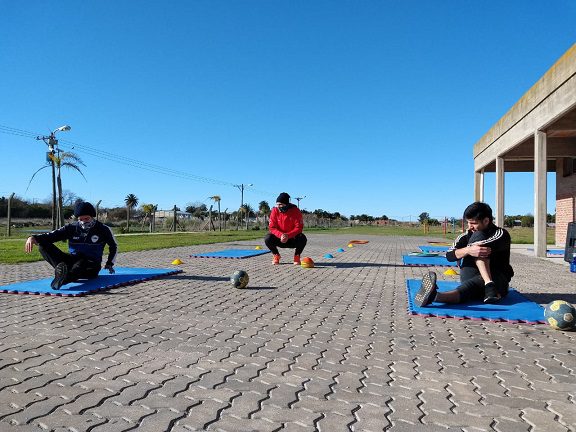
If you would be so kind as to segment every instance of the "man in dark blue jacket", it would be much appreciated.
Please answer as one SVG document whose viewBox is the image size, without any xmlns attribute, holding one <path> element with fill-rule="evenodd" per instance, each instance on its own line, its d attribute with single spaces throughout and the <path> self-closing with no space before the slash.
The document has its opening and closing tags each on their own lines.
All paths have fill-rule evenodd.
<svg viewBox="0 0 576 432">
<path fill-rule="evenodd" d="M 66 225 L 52 232 L 28 237 L 25 246 L 25 251 L 30 254 L 34 245 L 38 245 L 40 254 L 54 268 L 55 276 L 51 284 L 52 289 L 59 290 L 62 285 L 82 279 L 92 279 L 97 277 L 101 268 L 105 244 L 108 245 L 109 252 L 105 267 L 111 274 L 115 272 L 113 268 L 117 253 L 117 243 L 110 228 L 95 219 L 96 213 L 94 207 L 89 202 L 79 202 L 75 205 L 74 214 L 78 221 Z M 54 245 L 55 241 L 68 241 L 69 254 L 64 252 Z"/>
<path fill-rule="evenodd" d="M 513 270 L 510 264 L 510 251 L 511 239 L 509 233 L 504 229 L 496 226 L 493 222 L 492 210 L 485 202 L 475 202 L 467 207 L 464 212 L 464 216 L 468 224 L 468 231 L 456 238 L 452 246 L 446 253 L 447 261 L 460 261 L 461 283 L 455 290 L 443 292 L 437 292 L 436 275 L 433 271 L 424 276 L 421 287 L 414 300 L 417 306 L 424 307 L 435 301 L 443 303 L 463 303 L 477 300 L 486 303 L 495 303 L 508 294 L 509 283 L 514 274 Z"/>
</svg>

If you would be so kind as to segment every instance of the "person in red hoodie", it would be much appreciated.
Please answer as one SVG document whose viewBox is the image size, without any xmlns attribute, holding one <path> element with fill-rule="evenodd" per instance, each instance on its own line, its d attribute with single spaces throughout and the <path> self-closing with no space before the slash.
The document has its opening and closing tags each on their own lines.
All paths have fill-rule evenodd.
<svg viewBox="0 0 576 432">
<path fill-rule="evenodd" d="M 273 264 L 277 266 L 280 262 L 280 256 L 278 248 L 295 248 L 293 264 L 300 265 L 300 256 L 306 245 L 307 239 L 303 232 L 303 218 L 301 213 L 297 206 L 290 203 L 290 197 L 288 193 L 283 192 L 276 198 L 276 205 L 272 210 L 269 223 L 269 232 L 264 240 L 266 245 L 273 254 Z"/>
</svg>

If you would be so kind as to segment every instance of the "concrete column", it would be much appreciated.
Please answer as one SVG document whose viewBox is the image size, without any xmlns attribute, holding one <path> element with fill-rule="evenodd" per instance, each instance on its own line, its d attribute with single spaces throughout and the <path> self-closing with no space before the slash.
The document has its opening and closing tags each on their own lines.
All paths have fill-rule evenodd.
<svg viewBox="0 0 576 432">
<path fill-rule="evenodd" d="M 496 196 L 495 221 L 496 225 L 502 227 L 504 223 L 504 182 L 505 178 L 504 159 L 501 157 L 496 157 Z"/>
<path fill-rule="evenodd" d="M 480 171 L 475 172 L 474 181 L 474 201 L 484 201 L 484 171 L 483 169 Z"/>
<path fill-rule="evenodd" d="M 546 133 L 541 131 L 536 131 L 534 137 L 535 146 L 534 149 L 534 218 L 535 222 L 534 231 L 534 249 L 536 257 L 546 257 L 547 242 L 546 237 L 547 198 L 547 146 Z"/>
</svg>

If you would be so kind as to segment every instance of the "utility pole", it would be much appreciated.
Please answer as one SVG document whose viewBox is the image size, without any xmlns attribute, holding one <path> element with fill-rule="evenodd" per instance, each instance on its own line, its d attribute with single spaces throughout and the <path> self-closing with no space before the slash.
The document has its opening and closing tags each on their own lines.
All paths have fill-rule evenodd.
<svg viewBox="0 0 576 432">
<path fill-rule="evenodd" d="M 156 216 L 158 205 L 157 203 L 155 206 L 154 204 L 152 218 L 151 232 L 155 232 L 156 220 Z"/>
<path fill-rule="evenodd" d="M 301 196 L 303 197 L 298 197 L 294 198 L 297 200 L 298 205 L 298 209 L 300 209 L 300 201 L 305 198 L 307 197 L 305 196 Z"/>
<path fill-rule="evenodd" d="M 54 131 L 48 136 L 36 137 L 36 140 L 42 140 L 48 145 L 47 161 L 49 161 L 51 165 L 52 185 L 52 230 L 56 230 L 56 222 L 57 218 L 56 209 L 56 187 L 55 164 L 55 148 L 59 142 L 55 138 Z"/>
<path fill-rule="evenodd" d="M 56 229 L 57 212 L 56 211 L 56 183 L 55 160 L 55 156 L 57 149 L 58 141 L 55 137 L 56 132 L 63 131 L 68 131 L 72 128 L 67 125 L 58 128 L 51 132 L 49 136 L 36 137 L 36 140 L 42 140 L 47 144 L 48 148 L 47 159 L 51 162 L 52 180 L 52 230 Z M 63 211 L 59 208 L 59 212 Z"/>
<path fill-rule="evenodd" d="M 7 204 L 7 237 L 10 237 L 11 235 L 11 203 L 15 193 L 12 193 L 8 199 Z"/>
<path fill-rule="evenodd" d="M 102 200 L 99 200 L 96 204 L 96 220 L 98 220 L 99 216 L 99 205 L 101 204 Z"/>
<path fill-rule="evenodd" d="M 174 205 L 173 210 L 173 232 L 176 232 L 176 227 L 178 222 L 177 219 L 177 207 L 178 206 Z"/>
<path fill-rule="evenodd" d="M 241 192 L 241 202 L 240 211 L 238 212 L 239 216 L 240 214 L 243 210 L 243 196 L 245 187 L 249 187 L 254 185 L 252 184 L 241 184 L 237 185 L 234 185 L 234 187 L 238 188 Z M 239 226 L 241 222 L 240 215 L 239 218 L 237 225 L 237 231 L 239 228 Z"/>
</svg>

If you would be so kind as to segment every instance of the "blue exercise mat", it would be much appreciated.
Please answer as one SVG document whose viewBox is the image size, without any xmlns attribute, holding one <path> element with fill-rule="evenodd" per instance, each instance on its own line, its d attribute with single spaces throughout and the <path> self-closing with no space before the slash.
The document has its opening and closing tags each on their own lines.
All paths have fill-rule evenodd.
<svg viewBox="0 0 576 432">
<path fill-rule="evenodd" d="M 421 251 L 426 253 L 435 252 L 445 252 L 449 250 L 449 246 L 443 246 L 425 245 L 421 245 L 423 246 L 418 246 L 418 247 Z"/>
<path fill-rule="evenodd" d="M 562 257 L 565 255 L 565 250 L 563 249 L 547 249 L 546 251 L 547 255 Z M 528 251 L 534 251 L 534 249 L 532 248 L 527 248 Z"/>
<path fill-rule="evenodd" d="M 182 272 L 183 271 L 178 269 L 156 268 L 124 268 L 120 267 L 115 269 L 116 273 L 112 275 L 103 269 L 98 277 L 94 279 L 80 281 L 63 285 L 60 290 L 53 290 L 50 285 L 53 278 L 34 280 L 6 285 L 0 286 L 0 292 L 6 293 L 63 296 L 80 296 L 91 293 L 117 287 L 130 285 L 157 278 Z"/>
<path fill-rule="evenodd" d="M 421 286 L 421 280 L 417 279 L 407 279 L 408 304 L 409 312 L 415 315 L 420 315 L 464 319 L 517 322 L 535 324 L 544 323 L 544 309 L 538 304 L 528 299 L 514 289 L 510 289 L 509 294 L 499 302 L 495 304 L 486 304 L 477 301 L 464 304 L 433 303 L 426 307 L 418 307 L 413 302 L 414 297 Z M 455 289 L 459 284 L 457 281 L 437 281 L 439 291 L 447 291 Z"/>
<path fill-rule="evenodd" d="M 260 255 L 265 254 L 271 252 L 268 250 L 260 250 L 252 249 L 248 250 L 244 249 L 227 249 L 219 251 L 197 254 L 190 255 L 194 258 L 222 258 L 241 259 Z"/>
<path fill-rule="evenodd" d="M 402 255 L 403 264 L 411 266 L 444 266 L 457 267 L 457 262 L 451 262 L 447 260 L 445 256 L 424 256 L 406 255 Z"/>
</svg>

